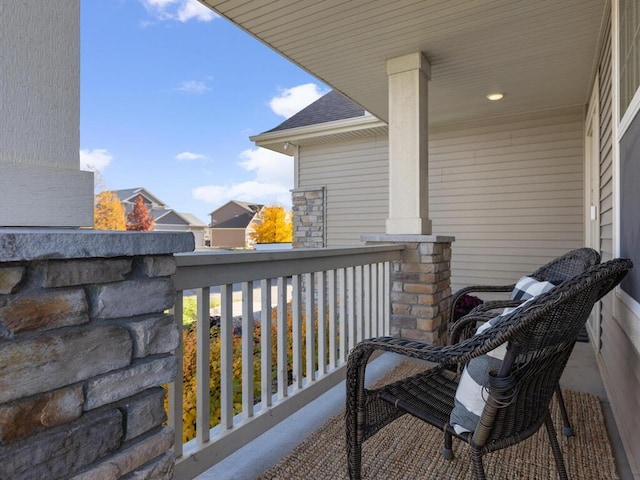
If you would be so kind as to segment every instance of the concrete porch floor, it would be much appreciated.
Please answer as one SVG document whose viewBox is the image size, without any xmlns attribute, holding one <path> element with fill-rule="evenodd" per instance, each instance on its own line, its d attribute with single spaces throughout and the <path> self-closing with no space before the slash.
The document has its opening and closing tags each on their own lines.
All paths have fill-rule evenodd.
<svg viewBox="0 0 640 480">
<path fill-rule="evenodd" d="M 247 480 L 254 479 L 261 473 L 276 463 L 298 444 L 318 428 L 330 417 L 340 412 L 344 405 L 344 381 L 312 403 L 238 451 L 199 476 L 196 480 Z M 619 474 L 621 480 L 633 480 L 633 476 L 625 455 L 599 373 L 594 352 L 591 343 L 577 343 L 561 380 L 562 387 L 574 390 L 592 393 L 600 398 L 607 427 Z M 402 361 L 402 357 L 392 354 L 384 354 L 372 362 L 367 370 L 367 382 L 373 382 Z"/>
</svg>

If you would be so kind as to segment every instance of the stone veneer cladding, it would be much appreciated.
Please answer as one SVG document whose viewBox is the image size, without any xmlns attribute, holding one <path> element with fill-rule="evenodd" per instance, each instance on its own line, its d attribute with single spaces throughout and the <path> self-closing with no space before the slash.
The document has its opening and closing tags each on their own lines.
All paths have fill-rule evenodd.
<svg viewBox="0 0 640 480">
<path fill-rule="evenodd" d="M 326 242 L 325 227 L 326 223 L 325 212 L 325 187 L 305 187 L 292 190 L 293 216 L 293 248 L 320 248 L 326 246 Z"/>
<path fill-rule="evenodd" d="M 193 250 L 194 243 L 192 234 L 82 231 L 78 230 L 0 229 L 0 478 L 7 479 L 170 479 L 175 461 L 172 453 L 173 431 L 165 426 L 164 391 L 161 386 L 173 380 L 178 359 L 171 353 L 180 342 L 178 327 L 172 316 L 164 312 L 172 306 L 175 293 L 171 276 L 175 271 L 174 253 Z"/>
<path fill-rule="evenodd" d="M 391 277 L 391 334 L 397 336 L 429 342 L 435 344 L 443 344 L 447 342 L 447 326 L 451 292 L 451 245 L 454 240 L 453 237 L 430 235 L 365 235 L 361 238 L 369 245 L 385 243 L 401 243 L 405 245 L 401 261 L 392 264 Z"/>
</svg>

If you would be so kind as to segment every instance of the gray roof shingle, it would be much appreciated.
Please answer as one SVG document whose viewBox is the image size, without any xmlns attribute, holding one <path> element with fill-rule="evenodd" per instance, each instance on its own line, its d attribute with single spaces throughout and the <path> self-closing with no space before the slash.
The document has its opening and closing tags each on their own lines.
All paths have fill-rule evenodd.
<svg viewBox="0 0 640 480">
<path fill-rule="evenodd" d="M 254 218 L 254 214 L 250 213 L 246 213 L 237 216 L 228 220 L 215 225 L 211 228 L 215 229 L 238 228 L 246 228 L 252 220 Z"/>
<path fill-rule="evenodd" d="M 334 89 L 274 128 L 262 133 L 272 132 L 313 125 L 328 122 L 364 116 L 365 110 L 361 107 L 335 90 Z"/>
</svg>

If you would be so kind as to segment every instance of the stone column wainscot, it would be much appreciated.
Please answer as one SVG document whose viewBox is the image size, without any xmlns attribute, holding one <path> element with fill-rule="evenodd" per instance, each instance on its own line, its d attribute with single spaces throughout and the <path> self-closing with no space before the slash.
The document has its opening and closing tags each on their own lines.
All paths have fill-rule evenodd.
<svg viewBox="0 0 640 480">
<path fill-rule="evenodd" d="M 174 379 L 178 359 L 171 353 L 180 343 L 180 332 L 171 314 L 164 313 L 173 306 L 175 291 L 171 277 L 176 269 L 173 253 L 194 250 L 192 234 L 169 233 L 107 232 L 67 230 L 0 229 L 0 478 L 15 480 L 38 479 L 170 479 L 173 474 L 173 432 L 165 423 L 163 385 Z"/>
<path fill-rule="evenodd" d="M 393 264 L 391 274 L 392 289 L 391 294 L 391 334 L 397 336 L 429 342 L 435 344 L 444 344 L 447 340 L 447 330 L 448 314 L 451 291 L 450 281 L 451 273 L 451 247 L 454 237 L 434 235 L 365 235 L 360 238 L 369 245 L 385 243 L 401 243 L 405 245 L 401 261 Z"/>
<path fill-rule="evenodd" d="M 325 214 L 325 187 L 305 187 L 292 190 L 293 216 L 293 248 L 321 248 L 326 246 L 325 223 L 326 219 Z"/>
</svg>

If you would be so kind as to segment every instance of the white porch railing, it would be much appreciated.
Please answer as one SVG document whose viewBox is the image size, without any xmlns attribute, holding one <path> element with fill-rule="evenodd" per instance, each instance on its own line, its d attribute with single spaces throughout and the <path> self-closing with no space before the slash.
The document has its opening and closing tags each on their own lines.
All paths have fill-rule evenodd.
<svg viewBox="0 0 640 480">
<path fill-rule="evenodd" d="M 180 361 L 175 383 L 169 385 L 169 423 L 175 429 L 176 480 L 192 479 L 295 412 L 341 381 L 348 352 L 360 339 L 389 333 L 390 262 L 400 259 L 402 245 L 254 252 L 192 253 L 176 255 L 178 268 L 174 278 L 177 291 L 174 311 L 177 322 L 182 323 L 184 292 L 194 290 L 197 295 L 196 437 L 183 445 L 183 369 Z M 220 290 L 220 424 L 210 429 L 210 309 L 211 286 Z M 233 328 L 234 300 L 241 303 L 241 371 L 242 411 L 234 416 Z M 275 342 L 276 360 L 272 359 L 273 335 L 260 333 L 260 402 L 254 400 L 254 292 L 260 295 L 260 332 L 271 332 L 275 320 Z M 292 365 L 288 361 L 288 347 L 292 352 Z M 176 353 L 182 359 L 182 344 Z M 290 325 L 286 317 L 290 311 Z"/>
</svg>

